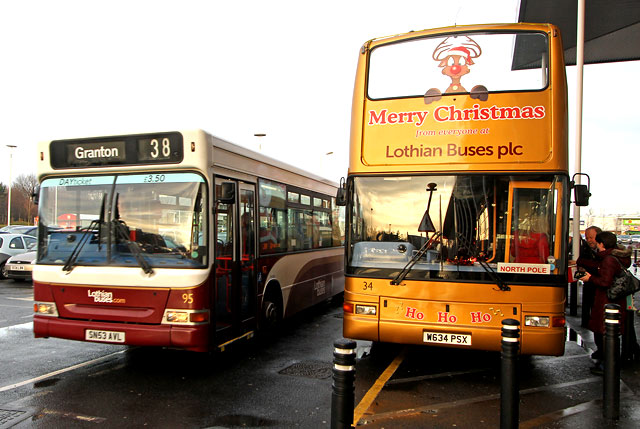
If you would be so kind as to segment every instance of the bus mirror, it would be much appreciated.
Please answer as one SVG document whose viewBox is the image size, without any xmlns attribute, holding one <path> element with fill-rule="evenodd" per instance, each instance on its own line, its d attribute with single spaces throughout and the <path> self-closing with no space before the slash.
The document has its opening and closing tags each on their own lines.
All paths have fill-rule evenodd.
<svg viewBox="0 0 640 429">
<path fill-rule="evenodd" d="M 336 198 L 336 202 L 337 206 L 346 206 L 347 202 L 347 197 L 346 186 L 344 180 L 344 178 L 341 178 L 340 183 L 340 185 L 337 191 Z"/>
<path fill-rule="evenodd" d="M 33 203 L 33 204 L 38 205 L 39 201 L 39 198 L 40 188 L 38 185 L 31 195 L 31 199 Z"/>
<path fill-rule="evenodd" d="M 235 204 L 235 183 L 231 182 L 223 182 L 221 185 L 221 189 L 220 196 L 217 201 L 224 204 Z"/>
<path fill-rule="evenodd" d="M 346 189 L 344 188 L 338 188 L 336 198 L 336 202 L 337 206 L 346 206 Z"/>
<path fill-rule="evenodd" d="M 589 206 L 589 198 L 591 195 L 587 186 L 587 185 L 578 184 L 574 186 L 574 198 L 576 206 Z"/>
<path fill-rule="evenodd" d="M 574 201 L 577 206 L 589 206 L 589 197 L 591 196 L 590 189 L 590 179 L 587 174 L 579 173 L 575 173 L 572 178 L 571 184 L 574 190 Z M 576 175 L 583 175 L 587 177 L 587 185 L 579 184 L 575 184 L 574 180 Z"/>
</svg>

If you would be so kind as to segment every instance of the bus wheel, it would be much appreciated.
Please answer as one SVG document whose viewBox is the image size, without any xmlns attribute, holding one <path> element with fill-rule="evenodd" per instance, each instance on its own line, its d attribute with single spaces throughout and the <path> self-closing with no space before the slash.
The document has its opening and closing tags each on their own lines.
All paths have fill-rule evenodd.
<svg viewBox="0 0 640 429">
<path fill-rule="evenodd" d="M 268 331 L 273 330 L 277 327 L 281 319 L 281 310 L 276 302 L 269 300 L 265 300 L 263 304 L 263 329 Z"/>
</svg>

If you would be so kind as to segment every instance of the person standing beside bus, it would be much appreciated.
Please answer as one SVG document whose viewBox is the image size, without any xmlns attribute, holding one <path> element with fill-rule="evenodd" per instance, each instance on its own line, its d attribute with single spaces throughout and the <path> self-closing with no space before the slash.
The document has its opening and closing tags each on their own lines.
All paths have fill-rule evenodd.
<svg viewBox="0 0 640 429">
<path fill-rule="evenodd" d="M 597 272 L 598 264 L 597 253 L 598 253 L 596 240 L 595 239 L 596 235 L 602 232 L 601 228 L 592 225 L 585 230 L 585 240 L 581 239 L 579 256 L 576 263 L 580 271 L 584 271 L 588 272 L 592 275 Z M 582 300 L 583 326 L 587 326 L 594 300 L 595 290 L 595 286 L 590 282 L 586 281 L 582 277 L 583 285 L 583 296 Z M 601 356 L 591 356 L 595 359 L 601 359 Z"/>
<path fill-rule="evenodd" d="M 602 366 L 601 361 L 602 357 L 604 330 L 604 306 L 608 303 L 618 304 L 622 310 L 620 323 L 621 333 L 624 329 L 625 319 L 626 298 L 614 301 L 610 300 L 607 296 L 607 290 L 612 286 L 614 278 L 625 268 L 629 267 L 631 263 L 631 251 L 627 249 L 619 249 L 617 245 L 617 238 L 615 234 L 610 232 L 601 232 L 595 236 L 596 246 L 598 251 L 597 258 L 598 262 L 597 271 L 593 274 L 587 272 L 583 278 L 584 281 L 590 281 L 593 285 L 595 290 L 594 301 L 589 322 L 589 328 L 594 334 L 594 339 L 597 349 L 593 356 L 596 361 L 596 367 L 591 371 L 598 374 L 602 374 Z"/>
</svg>

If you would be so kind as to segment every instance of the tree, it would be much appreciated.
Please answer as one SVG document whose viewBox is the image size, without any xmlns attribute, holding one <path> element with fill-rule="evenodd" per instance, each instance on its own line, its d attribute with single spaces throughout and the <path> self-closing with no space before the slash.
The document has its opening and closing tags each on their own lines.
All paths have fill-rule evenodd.
<svg viewBox="0 0 640 429">
<path fill-rule="evenodd" d="M 20 196 L 16 202 L 19 208 L 20 206 L 18 218 L 24 218 L 29 224 L 36 214 L 36 212 L 32 197 L 38 188 L 38 182 L 34 174 L 22 174 L 15 179 L 12 187 L 12 191 L 16 191 Z M 14 213 L 12 213 L 12 218 L 15 218 Z M 12 205 L 14 199 L 12 194 Z"/>
</svg>

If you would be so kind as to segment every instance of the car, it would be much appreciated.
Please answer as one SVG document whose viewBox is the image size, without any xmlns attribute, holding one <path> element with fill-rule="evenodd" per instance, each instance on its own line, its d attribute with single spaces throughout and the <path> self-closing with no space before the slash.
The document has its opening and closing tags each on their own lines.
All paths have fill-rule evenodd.
<svg viewBox="0 0 640 429">
<path fill-rule="evenodd" d="M 31 281 L 33 268 L 37 255 L 37 250 L 31 250 L 31 251 L 10 257 L 6 262 L 2 270 L 2 274 L 7 278 L 17 281 Z"/>
<path fill-rule="evenodd" d="M 35 248 L 37 245 L 37 239 L 33 236 L 22 234 L 4 233 L 6 234 L 0 234 L 0 278 L 5 278 L 5 272 L 4 268 L 7 260 L 12 256 L 24 253 Z"/>
<path fill-rule="evenodd" d="M 37 226 L 23 225 L 9 225 L 4 227 L 0 228 L 0 234 L 10 233 L 19 234 L 23 234 L 30 235 L 36 237 L 37 231 Z"/>
<path fill-rule="evenodd" d="M 632 239 L 631 235 L 618 235 L 617 238 L 618 243 L 624 245 L 628 245 L 632 244 Z"/>
</svg>

